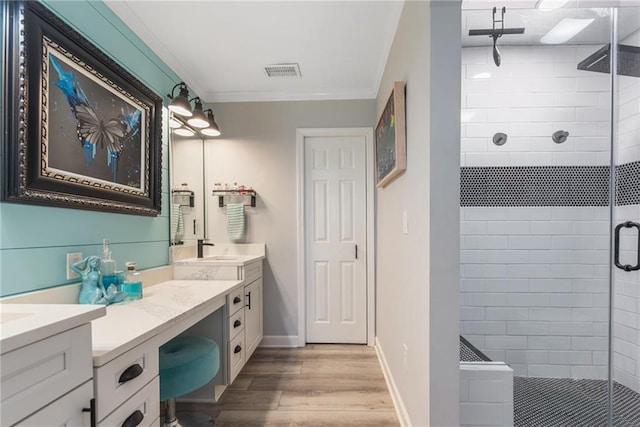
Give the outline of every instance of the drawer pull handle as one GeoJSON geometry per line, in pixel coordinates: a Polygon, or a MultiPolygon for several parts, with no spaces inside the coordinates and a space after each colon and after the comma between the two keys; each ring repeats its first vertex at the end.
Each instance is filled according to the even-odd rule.
{"type": "Polygon", "coordinates": [[[90,414],[90,426],[92,427],[96,427],[97,423],[96,422],[96,415],[95,398],[90,399],[90,408],[84,408],[83,407],[82,412],[89,412],[90,414]]]}
{"type": "Polygon", "coordinates": [[[246,296],[247,300],[247,301],[245,305],[250,311],[251,309],[251,294],[250,290],[246,296]]]}
{"type": "Polygon", "coordinates": [[[241,298],[238,296],[236,296],[233,300],[233,304],[237,304],[241,302],[241,298]]]}
{"type": "Polygon", "coordinates": [[[123,371],[119,378],[119,383],[125,383],[137,377],[141,374],[143,373],[144,369],[138,364],[134,364],[123,371]]]}
{"type": "Polygon", "coordinates": [[[233,325],[235,329],[236,328],[240,326],[241,326],[242,323],[241,322],[238,318],[237,321],[236,319],[233,325]]]}
{"type": "Polygon", "coordinates": [[[242,349],[240,345],[237,345],[234,350],[234,354],[236,354],[240,352],[241,352],[242,349]]]}
{"type": "Polygon", "coordinates": [[[142,421],[144,418],[144,414],[139,410],[137,410],[134,412],[126,419],[122,425],[122,427],[135,427],[139,425],[142,421]]]}

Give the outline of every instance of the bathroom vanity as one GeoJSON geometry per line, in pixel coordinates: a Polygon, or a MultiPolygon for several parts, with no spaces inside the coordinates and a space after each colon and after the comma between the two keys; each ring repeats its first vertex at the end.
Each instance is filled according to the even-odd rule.
{"type": "Polygon", "coordinates": [[[92,372],[91,321],[107,313],[104,306],[43,304],[1,304],[0,309],[0,365],[2,369],[0,387],[1,402],[0,425],[9,426],[16,424],[33,426],[52,425],[89,425],[91,402],[93,395],[92,372]]]}
{"type": "MultiPolygon", "coordinates": [[[[226,384],[232,383],[263,339],[263,270],[264,244],[217,244],[207,248],[208,251],[203,258],[190,258],[174,261],[174,279],[185,280],[242,280],[244,285],[229,297],[226,338],[221,340],[226,343],[228,378],[226,384]]],[[[202,325],[199,330],[203,330],[202,325]]]]}
{"type": "Polygon", "coordinates": [[[145,271],[144,298],[106,306],[74,304],[80,286],[71,285],[3,299],[0,305],[1,383],[1,425],[60,425],[67,424],[105,427],[115,425],[160,426],[158,348],[175,336],[182,334],[209,336],[221,346],[221,369],[213,382],[182,398],[208,402],[217,401],[227,386],[233,382],[263,338],[263,301],[262,282],[264,245],[221,245],[201,257],[174,261],[173,265],[145,271]]]}

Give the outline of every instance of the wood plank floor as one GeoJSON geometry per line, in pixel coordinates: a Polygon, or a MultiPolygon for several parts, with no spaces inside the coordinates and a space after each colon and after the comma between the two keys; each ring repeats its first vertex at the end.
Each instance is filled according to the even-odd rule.
{"type": "Polygon", "coordinates": [[[370,347],[358,345],[326,345],[315,344],[300,348],[258,348],[234,382],[225,392],[220,402],[215,404],[178,403],[178,411],[193,410],[209,414],[215,421],[215,425],[223,427],[246,426],[400,426],[374,349],[370,347]]]}

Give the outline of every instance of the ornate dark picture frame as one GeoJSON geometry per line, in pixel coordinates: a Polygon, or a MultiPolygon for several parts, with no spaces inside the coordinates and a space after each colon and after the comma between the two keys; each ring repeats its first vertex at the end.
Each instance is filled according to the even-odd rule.
{"type": "Polygon", "coordinates": [[[375,130],[376,164],[377,187],[382,188],[386,186],[406,169],[406,137],[405,114],[405,85],[403,81],[396,81],[390,95],[377,123],[375,130]]]}
{"type": "Polygon", "coordinates": [[[2,197],[4,201],[154,216],[160,214],[161,200],[162,101],[159,96],[38,2],[3,2],[4,37],[3,56],[3,132],[2,197]]]}

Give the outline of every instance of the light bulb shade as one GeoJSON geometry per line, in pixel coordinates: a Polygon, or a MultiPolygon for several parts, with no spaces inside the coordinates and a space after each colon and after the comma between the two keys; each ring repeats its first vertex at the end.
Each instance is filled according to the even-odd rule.
{"type": "Polygon", "coordinates": [[[187,117],[191,117],[193,113],[189,101],[189,93],[187,87],[183,83],[179,83],[180,91],[178,95],[174,97],[170,96],[172,100],[168,108],[175,113],[187,117]]]}
{"type": "Polygon", "coordinates": [[[221,135],[221,132],[218,125],[215,121],[215,119],[212,110],[208,109],[210,110],[207,110],[207,115],[208,127],[201,129],[200,132],[205,135],[210,136],[217,136],[221,135]]]}
{"type": "Polygon", "coordinates": [[[210,124],[204,112],[203,111],[203,107],[200,98],[196,97],[195,100],[195,106],[193,114],[188,120],[188,124],[194,127],[199,128],[207,128],[210,124]]]}
{"type": "Polygon", "coordinates": [[[169,121],[169,127],[172,129],[176,129],[182,127],[182,123],[174,118],[172,116],[169,121]]]}
{"type": "Polygon", "coordinates": [[[180,128],[174,129],[174,132],[178,135],[188,137],[193,136],[196,134],[194,132],[189,129],[182,127],[180,128]]]}

